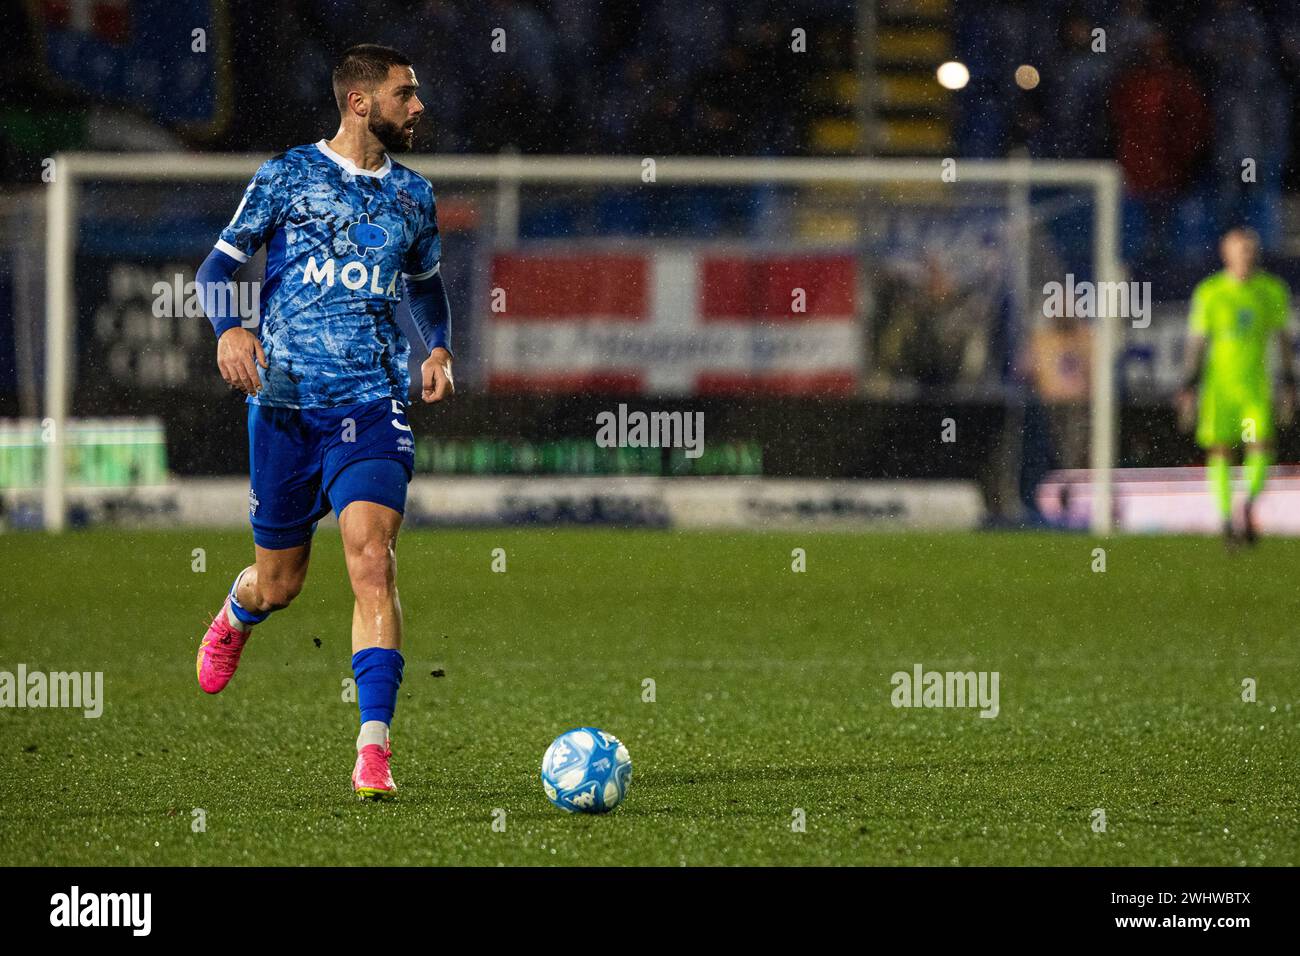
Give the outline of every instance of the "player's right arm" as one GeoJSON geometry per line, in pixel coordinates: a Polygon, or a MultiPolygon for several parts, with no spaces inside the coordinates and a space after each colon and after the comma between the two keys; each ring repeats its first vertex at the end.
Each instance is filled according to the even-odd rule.
{"type": "Polygon", "coordinates": [[[1190,431],[1195,422],[1196,394],[1203,374],[1208,342],[1208,321],[1206,305],[1207,293],[1206,282],[1201,282],[1193,292],[1188,323],[1188,334],[1185,345],[1185,363],[1183,381],[1176,397],[1179,425],[1184,431],[1190,431]]]}
{"type": "Polygon", "coordinates": [[[217,363],[222,377],[230,386],[250,395],[256,394],[262,388],[256,365],[268,367],[260,341],[256,335],[244,327],[235,307],[239,299],[233,288],[233,277],[241,263],[220,248],[214,248],[196,273],[196,283],[201,291],[204,310],[218,338],[217,363]]]}
{"type": "Polygon", "coordinates": [[[234,307],[242,298],[233,294],[220,294],[224,288],[233,291],[233,275],[270,237],[281,221],[283,190],[276,188],[282,159],[276,157],[261,166],[249,184],[233,217],[221,234],[216,245],[196,274],[196,281],[202,293],[204,309],[217,337],[217,364],[223,379],[233,387],[253,396],[262,388],[257,365],[267,369],[268,365],[259,337],[244,326],[234,307]]]}
{"type": "Polygon", "coordinates": [[[230,385],[248,395],[255,395],[260,392],[262,385],[257,369],[258,364],[263,369],[269,368],[260,340],[247,329],[237,327],[231,329],[218,340],[217,364],[223,379],[230,385]]]}

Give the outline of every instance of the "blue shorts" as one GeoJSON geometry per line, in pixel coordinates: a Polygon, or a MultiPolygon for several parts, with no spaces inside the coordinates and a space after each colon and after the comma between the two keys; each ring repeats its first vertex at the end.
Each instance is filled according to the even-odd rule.
{"type": "Polygon", "coordinates": [[[309,541],[319,520],[333,510],[339,515],[352,500],[372,501],[404,513],[407,487],[414,466],[414,440],[401,402],[387,398],[349,406],[295,409],[248,404],[250,463],[249,513],[256,544],[267,549],[293,548],[309,541]]]}

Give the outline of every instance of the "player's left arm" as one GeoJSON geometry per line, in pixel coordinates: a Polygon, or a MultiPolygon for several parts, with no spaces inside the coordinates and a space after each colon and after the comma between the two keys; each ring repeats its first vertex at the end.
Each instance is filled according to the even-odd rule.
{"type": "Polygon", "coordinates": [[[440,269],[431,276],[421,279],[405,278],[405,287],[413,321],[428,356],[422,364],[422,400],[427,403],[437,402],[454,394],[454,381],[452,375],[452,354],[450,348],[450,306],[440,269]]]}
{"type": "Polygon", "coordinates": [[[436,204],[430,192],[429,203],[421,228],[407,254],[404,284],[413,322],[428,356],[422,363],[422,400],[427,403],[437,402],[454,395],[454,381],[452,375],[452,353],[450,347],[451,325],[450,306],[441,270],[441,242],[437,223],[436,204]]]}
{"type": "Polygon", "coordinates": [[[1285,284],[1279,283],[1281,298],[1277,323],[1280,354],[1279,361],[1280,394],[1277,411],[1278,423],[1284,426],[1289,425],[1294,417],[1297,400],[1296,381],[1294,369],[1294,338],[1289,328],[1290,320],[1289,291],[1285,284]]]}

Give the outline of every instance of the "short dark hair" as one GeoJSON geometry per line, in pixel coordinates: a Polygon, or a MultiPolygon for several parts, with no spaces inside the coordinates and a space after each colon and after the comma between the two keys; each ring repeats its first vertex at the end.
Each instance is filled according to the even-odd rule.
{"type": "Polygon", "coordinates": [[[412,66],[412,61],[398,50],[376,44],[357,44],[344,51],[333,70],[332,81],[335,98],[340,112],[346,110],[348,92],[358,87],[372,88],[386,78],[392,66],[412,66]]]}

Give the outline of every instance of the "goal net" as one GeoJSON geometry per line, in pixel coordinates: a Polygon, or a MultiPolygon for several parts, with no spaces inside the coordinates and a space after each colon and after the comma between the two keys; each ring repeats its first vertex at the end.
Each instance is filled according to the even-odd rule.
{"type": "MultiPolygon", "coordinates": [[[[557,158],[405,157],[435,188],[453,316],[459,395],[423,429],[416,407],[417,471],[440,476],[765,476],[770,479],[964,481],[979,487],[984,508],[1013,516],[1049,467],[1087,468],[1086,500],[1071,507],[1099,533],[1111,529],[1110,471],[1116,448],[1114,359],[1125,316],[1077,308],[1079,287],[1118,282],[1119,179],[1111,164],[1068,162],[819,159],[557,158]],[[624,407],[706,415],[708,436],[701,449],[601,445],[592,418],[624,407]]],[[[17,318],[22,415],[4,430],[6,501],[52,530],[105,508],[104,473],[83,466],[89,460],[133,462],[132,453],[96,449],[131,442],[147,464],[112,469],[115,501],[173,495],[180,480],[199,498],[204,481],[233,477],[243,463],[242,415],[215,369],[213,340],[188,286],[263,156],[70,154],[57,157],[35,215],[46,238],[42,300],[17,318]]],[[[259,255],[238,276],[253,283],[263,266],[259,255]]],[[[766,502],[773,515],[799,502],[766,502]]]]}

